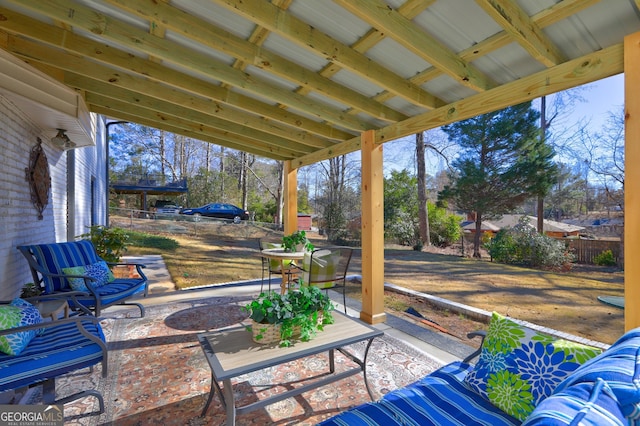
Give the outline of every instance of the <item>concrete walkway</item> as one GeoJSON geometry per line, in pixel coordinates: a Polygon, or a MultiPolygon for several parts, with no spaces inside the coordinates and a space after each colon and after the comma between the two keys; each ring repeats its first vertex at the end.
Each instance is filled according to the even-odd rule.
{"type": "MultiPolygon", "coordinates": [[[[175,286],[163,260],[160,255],[138,256],[140,257],[127,256],[122,258],[121,262],[140,263],[147,265],[144,271],[149,280],[149,294],[146,298],[140,297],[137,301],[146,306],[169,303],[177,300],[184,301],[209,297],[232,296],[254,296],[260,294],[261,280],[222,284],[210,287],[185,290],[175,290],[175,286]]],[[[385,323],[374,325],[389,335],[402,340],[414,347],[427,353],[433,358],[444,364],[461,359],[473,352],[474,348],[448,335],[433,331],[399,317],[387,313],[387,319],[385,323]]],[[[352,299],[347,299],[347,313],[351,316],[358,318],[361,307],[360,301],[352,299]]],[[[342,295],[337,292],[330,292],[332,298],[338,306],[337,310],[342,310],[342,295]]],[[[272,288],[278,286],[280,278],[272,280],[272,288]]],[[[108,309],[123,309],[123,306],[114,306],[108,309]]]]}

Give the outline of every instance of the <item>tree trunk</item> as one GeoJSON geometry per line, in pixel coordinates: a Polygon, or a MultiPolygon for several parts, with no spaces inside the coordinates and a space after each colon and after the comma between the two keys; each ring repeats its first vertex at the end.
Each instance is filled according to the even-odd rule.
{"type": "Polygon", "coordinates": [[[417,169],[418,191],[418,205],[419,233],[420,239],[423,245],[430,246],[430,241],[426,190],[426,176],[425,155],[424,132],[416,133],[416,149],[417,169]]]}
{"type": "MultiPolygon", "coordinates": [[[[542,195],[538,195],[537,202],[537,229],[538,233],[543,234],[544,232],[544,198],[542,195]]],[[[540,137],[544,143],[546,136],[547,123],[546,118],[546,98],[544,95],[541,99],[541,109],[540,116],[541,128],[540,137]]]]}
{"type": "Polygon", "coordinates": [[[165,142],[165,135],[164,131],[160,130],[159,145],[159,152],[160,158],[161,176],[165,176],[166,153],[165,142]]]}
{"type": "Polygon", "coordinates": [[[279,184],[277,190],[276,205],[276,209],[275,220],[276,224],[281,225],[283,224],[283,203],[284,181],[284,162],[279,160],[278,174],[278,178],[279,184]]]}
{"type": "Polygon", "coordinates": [[[225,147],[221,145],[220,150],[220,173],[221,199],[225,199],[225,147]]]}
{"type": "Polygon", "coordinates": [[[246,210],[247,209],[248,199],[247,183],[248,181],[248,154],[242,151],[241,160],[242,158],[241,171],[241,183],[240,181],[241,186],[242,208],[246,210]]]}
{"type": "Polygon", "coordinates": [[[476,225],[474,237],[474,247],[473,258],[481,258],[480,249],[482,230],[482,212],[476,212],[475,225],[476,225]]]}

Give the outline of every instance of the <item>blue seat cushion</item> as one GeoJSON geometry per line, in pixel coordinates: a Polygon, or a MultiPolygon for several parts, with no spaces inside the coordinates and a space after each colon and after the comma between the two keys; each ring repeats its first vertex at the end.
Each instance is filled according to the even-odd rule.
{"type": "MultiPolygon", "coordinates": [[[[94,289],[97,294],[103,308],[122,301],[133,295],[144,292],[146,285],[146,280],[141,278],[123,279],[118,278],[114,281],[107,284],[101,287],[94,289]]],[[[76,296],[75,298],[79,303],[87,308],[92,308],[96,306],[96,299],[91,295],[87,296],[76,296]]],[[[73,300],[68,300],[69,306],[74,309],[77,307],[73,300]]]]}
{"type": "Polygon", "coordinates": [[[519,420],[504,413],[464,384],[464,378],[474,367],[461,362],[455,362],[442,367],[421,380],[403,388],[390,392],[377,402],[363,405],[340,414],[319,424],[322,425],[395,425],[470,426],[475,425],[510,426],[522,424],[519,420]]]}
{"type": "Polygon", "coordinates": [[[626,333],[608,349],[600,355],[584,364],[575,371],[557,387],[556,392],[560,392],[578,383],[594,383],[600,378],[605,380],[620,404],[625,417],[632,419],[640,419],[640,327],[626,333]]]}
{"type": "Polygon", "coordinates": [[[623,426],[628,424],[616,399],[606,382],[600,378],[594,383],[581,383],[568,387],[564,391],[556,393],[541,402],[523,424],[523,426],[561,426],[570,425],[593,426],[623,426]]]}
{"type": "MultiPolygon", "coordinates": [[[[68,322],[50,327],[50,323],[42,323],[45,328],[43,333],[34,337],[20,354],[15,356],[0,354],[0,391],[4,391],[34,384],[74,370],[90,366],[102,361],[103,354],[101,346],[84,336],[74,322],[68,322]]],[[[81,321],[89,333],[100,338],[104,342],[105,338],[100,325],[88,319],[81,321]]]]}

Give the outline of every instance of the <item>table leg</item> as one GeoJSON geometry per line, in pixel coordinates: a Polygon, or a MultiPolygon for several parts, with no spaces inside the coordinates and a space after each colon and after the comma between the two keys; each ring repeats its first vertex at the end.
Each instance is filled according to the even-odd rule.
{"type": "Polygon", "coordinates": [[[373,338],[368,341],[364,354],[364,356],[362,362],[362,368],[365,385],[371,400],[374,401],[374,396],[367,379],[367,367],[366,369],[367,358],[369,351],[374,339],[373,338]]]}
{"type": "Polygon", "coordinates": [[[228,426],[235,426],[236,411],[234,395],[231,383],[231,379],[225,379],[224,382],[224,388],[223,390],[225,395],[226,405],[226,417],[227,415],[226,424],[228,426]]]}
{"type": "Polygon", "coordinates": [[[217,391],[222,405],[226,407],[226,400],[212,372],[211,379],[211,385],[209,395],[206,403],[201,414],[201,418],[205,416],[209,408],[216,390],[217,391]]]}
{"type": "Polygon", "coordinates": [[[285,271],[285,261],[286,260],[282,259],[280,260],[281,264],[281,275],[282,279],[281,282],[281,293],[283,296],[286,292],[288,287],[288,276],[285,271]]]}

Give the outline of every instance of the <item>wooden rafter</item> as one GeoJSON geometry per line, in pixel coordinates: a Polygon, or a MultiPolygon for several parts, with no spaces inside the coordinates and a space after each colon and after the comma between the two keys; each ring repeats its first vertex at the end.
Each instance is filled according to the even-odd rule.
{"type": "MultiPolygon", "coordinates": [[[[396,111],[353,90],[338,84],[287,59],[257,45],[234,35],[227,31],[213,26],[197,17],[189,16],[169,4],[160,2],[151,4],[144,0],[110,0],[126,10],[146,19],[156,19],[162,22],[167,28],[204,45],[220,51],[235,58],[243,63],[249,63],[312,91],[316,91],[332,99],[377,118],[392,122],[399,121],[409,117],[396,111]]],[[[235,66],[239,69],[245,68],[235,66]]]]}
{"type": "Polygon", "coordinates": [[[51,18],[60,20],[76,28],[95,33],[116,44],[148,54],[169,62],[178,63],[202,78],[216,80],[242,88],[262,98],[267,98],[294,108],[343,128],[360,131],[372,128],[367,123],[344,114],[338,110],[282,88],[256,76],[249,75],[228,65],[221,61],[198,51],[181,46],[170,40],[152,36],[145,31],[69,0],[53,0],[37,4],[26,0],[20,0],[19,3],[26,7],[31,7],[51,18]]]}
{"type": "Polygon", "coordinates": [[[354,73],[417,105],[433,108],[443,104],[441,100],[419,87],[414,85],[355,50],[321,32],[292,15],[262,0],[211,0],[216,3],[246,17],[275,33],[340,65],[354,73]]]}
{"type": "Polygon", "coordinates": [[[518,5],[514,0],[476,0],[477,3],[515,40],[535,58],[546,66],[549,67],[559,64],[565,60],[564,56],[550,40],[543,34],[541,30],[518,5]]]}
{"type": "Polygon", "coordinates": [[[460,83],[477,91],[484,91],[497,86],[494,81],[460,58],[437,39],[427,33],[410,20],[391,8],[386,7],[382,0],[334,0],[339,4],[393,39],[415,54],[450,76],[460,83]]]}
{"type": "MultiPolygon", "coordinates": [[[[402,122],[387,126],[375,132],[377,145],[421,131],[424,131],[500,109],[515,104],[523,102],[571,88],[577,82],[582,85],[621,73],[623,69],[623,45],[619,44],[531,75],[522,79],[505,84],[488,91],[474,95],[441,108],[418,115],[402,122]]],[[[325,158],[346,154],[360,149],[360,138],[356,137],[350,140],[296,159],[293,164],[297,167],[313,164],[325,158]]]]}

